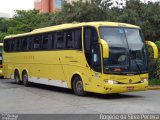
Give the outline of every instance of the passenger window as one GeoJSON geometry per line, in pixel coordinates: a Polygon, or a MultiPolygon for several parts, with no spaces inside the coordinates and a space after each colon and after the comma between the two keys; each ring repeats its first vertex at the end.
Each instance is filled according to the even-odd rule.
{"type": "Polygon", "coordinates": [[[74,44],[73,48],[76,49],[80,49],[81,51],[82,47],[82,34],[81,33],[82,29],[80,28],[76,28],[78,29],[74,29],[73,36],[74,34],[74,41],[73,39],[74,43],[73,46],[74,44]]]}
{"type": "Polygon", "coordinates": [[[16,51],[21,51],[21,39],[19,37],[16,41],[16,51]]]}
{"type": "Polygon", "coordinates": [[[73,34],[72,30],[68,30],[64,33],[66,33],[65,38],[66,36],[66,48],[73,48],[73,34]]]}
{"type": "Polygon", "coordinates": [[[5,39],[4,46],[4,51],[9,52],[10,50],[10,44],[11,42],[10,41],[12,40],[8,39],[6,41],[5,39]]]}
{"type": "Polygon", "coordinates": [[[43,35],[42,50],[47,50],[49,47],[49,43],[48,45],[49,41],[49,36],[47,35],[43,35]]]}
{"type": "Polygon", "coordinates": [[[33,40],[33,49],[36,50],[40,50],[41,48],[41,40],[40,36],[35,36],[33,40]]]}
{"type": "Polygon", "coordinates": [[[11,46],[10,44],[10,50],[11,52],[15,51],[15,40],[12,39],[10,42],[11,46]]]}
{"type": "Polygon", "coordinates": [[[65,47],[64,35],[62,31],[61,32],[57,32],[56,36],[57,40],[56,47],[58,49],[64,49],[65,47]]]}
{"type": "Polygon", "coordinates": [[[50,35],[51,43],[51,49],[55,49],[55,41],[56,43],[55,38],[55,33],[53,33],[50,35]]]}
{"type": "Polygon", "coordinates": [[[84,30],[84,48],[86,59],[89,65],[93,70],[97,72],[101,72],[101,61],[100,50],[100,46],[98,42],[98,35],[97,30],[93,27],[85,27],[84,30]]]}
{"type": "Polygon", "coordinates": [[[66,48],[69,49],[82,49],[82,45],[81,32],[81,28],[76,28],[74,29],[66,30],[65,34],[66,44],[66,48]]]}
{"type": "Polygon", "coordinates": [[[23,38],[22,41],[22,47],[23,51],[25,51],[29,48],[27,48],[28,46],[27,42],[27,38],[23,38]]]}
{"type": "Polygon", "coordinates": [[[33,37],[28,37],[27,40],[27,50],[30,51],[33,49],[33,37]]]}
{"type": "Polygon", "coordinates": [[[98,43],[98,34],[95,28],[91,27],[85,27],[84,32],[85,32],[84,35],[84,47],[85,51],[90,51],[92,46],[92,44],[97,43],[98,43]]]}

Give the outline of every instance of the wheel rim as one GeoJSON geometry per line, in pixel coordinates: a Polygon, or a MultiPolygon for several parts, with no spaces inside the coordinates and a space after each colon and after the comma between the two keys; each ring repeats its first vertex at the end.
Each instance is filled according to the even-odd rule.
{"type": "Polygon", "coordinates": [[[23,80],[25,84],[28,82],[28,77],[26,73],[23,75],[23,80]]]}
{"type": "Polygon", "coordinates": [[[16,74],[16,78],[15,79],[18,84],[19,80],[19,79],[17,75],[16,74]]]}
{"type": "Polygon", "coordinates": [[[83,86],[82,81],[78,81],[76,84],[76,89],[78,93],[79,93],[83,92],[83,86]]]}
{"type": "Polygon", "coordinates": [[[16,73],[15,79],[18,84],[19,80],[19,79],[17,74],[16,73]]]}

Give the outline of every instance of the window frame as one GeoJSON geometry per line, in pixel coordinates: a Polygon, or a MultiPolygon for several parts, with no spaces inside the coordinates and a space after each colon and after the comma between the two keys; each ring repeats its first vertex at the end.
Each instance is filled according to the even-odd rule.
{"type": "Polygon", "coordinates": [[[69,50],[75,50],[82,51],[83,49],[83,26],[79,26],[77,27],[73,27],[64,29],[56,30],[51,31],[47,32],[40,33],[28,35],[20,37],[16,37],[12,38],[4,39],[4,51],[7,52],[28,52],[45,51],[52,51],[69,50]],[[67,45],[66,39],[66,35],[65,31],[69,31],[68,30],[70,31],[71,29],[72,33],[72,48],[68,48],[67,45]],[[81,44],[80,47],[81,48],[75,48],[75,39],[74,41],[75,37],[73,34],[73,33],[75,34],[76,29],[80,31],[80,36],[79,40],[80,39],[79,43],[81,44]],[[58,32],[62,32],[63,41],[62,43],[64,47],[62,48],[56,48],[57,46],[58,37],[57,39],[58,36],[57,35],[58,32]],[[43,39],[46,34],[48,37],[48,48],[46,49],[43,48],[43,39]],[[39,37],[40,41],[39,39],[40,47],[36,49],[34,49],[34,41],[35,37],[39,37]],[[16,45],[16,49],[11,51],[11,45],[10,41],[11,39],[15,39],[16,45]],[[25,38],[27,42],[27,48],[25,49],[23,49],[23,44],[25,38]],[[17,43],[18,39],[20,42],[20,48],[17,49],[17,43]],[[9,47],[10,48],[6,49],[5,44],[6,46],[6,42],[9,46],[9,47]]]}

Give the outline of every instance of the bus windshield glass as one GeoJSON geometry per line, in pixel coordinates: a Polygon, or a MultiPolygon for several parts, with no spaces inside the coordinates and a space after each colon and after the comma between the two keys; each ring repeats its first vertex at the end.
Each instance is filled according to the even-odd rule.
{"type": "Polygon", "coordinates": [[[137,74],[146,73],[147,71],[147,65],[146,50],[144,42],[144,38],[140,29],[126,28],[120,28],[112,27],[114,28],[108,27],[100,27],[100,31],[101,39],[105,40],[108,43],[110,52],[109,50],[110,55],[108,59],[103,59],[104,69],[104,73],[119,74],[137,74]]]}

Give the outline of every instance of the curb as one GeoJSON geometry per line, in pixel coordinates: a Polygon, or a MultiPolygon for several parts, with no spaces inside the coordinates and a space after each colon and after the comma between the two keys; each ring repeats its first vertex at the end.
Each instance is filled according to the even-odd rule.
{"type": "Polygon", "coordinates": [[[148,90],[160,90],[160,86],[150,86],[149,85],[148,90]]]}

